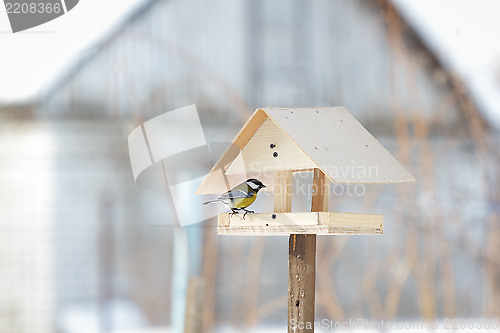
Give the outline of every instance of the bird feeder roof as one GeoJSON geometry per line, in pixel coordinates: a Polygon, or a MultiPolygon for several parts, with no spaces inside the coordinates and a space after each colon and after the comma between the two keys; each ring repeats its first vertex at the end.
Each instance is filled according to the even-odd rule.
{"type": "Polygon", "coordinates": [[[343,107],[324,107],[322,108],[261,108],[256,110],[234,139],[233,143],[219,159],[197,190],[196,194],[210,194],[224,192],[248,178],[258,178],[268,183],[272,181],[272,172],[280,170],[308,171],[317,168],[321,169],[332,182],[347,183],[377,183],[412,182],[416,179],[343,107]]]}

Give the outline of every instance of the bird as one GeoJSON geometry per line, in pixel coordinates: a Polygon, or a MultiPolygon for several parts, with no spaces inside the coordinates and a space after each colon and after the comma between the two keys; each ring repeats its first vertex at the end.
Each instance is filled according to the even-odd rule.
{"type": "Polygon", "coordinates": [[[255,212],[247,209],[245,209],[249,206],[256,200],[257,194],[261,189],[266,187],[260,180],[251,178],[236,186],[232,189],[227,192],[223,193],[220,197],[214,200],[210,200],[202,203],[206,205],[210,203],[220,202],[226,205],[232,212],[231,216],[235,214],[239,211],[244,211],[243,220],[247,213],[253,213],[255,212]]]}

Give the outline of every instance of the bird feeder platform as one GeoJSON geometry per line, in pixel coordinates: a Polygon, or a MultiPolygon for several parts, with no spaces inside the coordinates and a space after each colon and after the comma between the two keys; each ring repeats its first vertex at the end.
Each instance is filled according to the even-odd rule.
{"type": "Polygon", "coordinates": [[[349,234],[364,235],[383,234],[383,215],[375,214],[367,214],[324,212],[303,212],[298,213],[263,213],[247,214],[244,220],[241,214],[222,213],[218,215],[218,224],[217,231],[218,235],[236,235],[257,236],[303,234],[330,235],[342,235],[349,234]]]}

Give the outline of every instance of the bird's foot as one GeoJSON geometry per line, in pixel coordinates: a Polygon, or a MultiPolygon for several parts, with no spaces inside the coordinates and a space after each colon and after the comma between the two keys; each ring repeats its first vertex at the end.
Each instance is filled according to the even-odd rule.
{"type": "Polygon", "coordinates": [[[246,214],[249,213],[256,213],[254,211],[243,209],[245,212],[243,216],[243,219],[245,219],[246,214]]]}

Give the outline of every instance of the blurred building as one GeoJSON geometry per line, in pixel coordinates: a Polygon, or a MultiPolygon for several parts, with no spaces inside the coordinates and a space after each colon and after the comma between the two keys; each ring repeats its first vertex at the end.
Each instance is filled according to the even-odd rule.
{"type": "MultiPolygon", "coordinates": [[[[170,325],[175,265],[174,250],[174,227],[154,227],[176,218],[168,193],[139,189],[134,183],[128,160],[127,137],[131,130],[147,119],[185,105],[196,104],[209,142],[230,140],[252,111],[259,106],[299,107],[343,105],[411,171],[418,181],[415,185],[366,186],[366,196],[332,195],[330,207],[338,211],[365,211],[385,214],[384,237],[331,237],[318,239],[317,318],[340,320],[357,317],[374,319],[496,316],[499,272],[496,257],[498,233],[497,156],[490,133],[458,77],[450,76],[388,1],[348,0],[327,1],[199,0],[150,0],[88,51],[70,71],[63,73],[32,103],[15,116],[7,106],[0,115],[0,227],[0,257],[10,258],[0,262],[1,313],[7,314],[1,332],[76,332],[105,331],[170,325]]],[[[256,325],[283,326],[286,320],[287,264],[287,238],[215,237],[213,226],[199,231],[206,254],[197,269],[206,280],[204,295],[212,295],[203,318],[206,327],[252,327],[256,325]]],[[[264,207],[271,197],[265,195],[259,206],[264,207]]],[[[308,209],[300,199],[294,207],[308,209]]],[[[297,176],[297,184],[308,180],[297,176]]]]}

